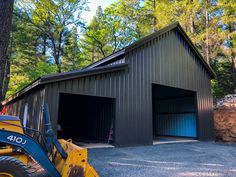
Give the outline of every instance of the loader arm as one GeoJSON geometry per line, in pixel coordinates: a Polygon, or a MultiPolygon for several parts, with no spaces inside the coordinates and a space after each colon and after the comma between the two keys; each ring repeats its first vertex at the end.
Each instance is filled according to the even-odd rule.
{"type": "Polygon", "coordinates": [[[54,177],[61,177],[60,173],[58,171],[51,161],[50,160],[45,152],[39,144],[39,143],[30,137],[26,135],[14,132],[4,130],[0,130],[0,142],[8,144],[14,146],[19,147],[32,157],[39,165],[47,171],[47,173],[54,177]]]}
{"type": "Polygon", "coordinates": [[[54,148],[55,147],[58,153],[59,152],[61,156],[61,157],[65,159],[67,158],[67,154],[64,149],[63,149],[56,136],[52,128],[50,117],[49,113],[48,106],[45,102],[43,105],[43,114],[45,130],[45,134],[46,146],[47,152],[52,153],[52,151],[54,148]]]}

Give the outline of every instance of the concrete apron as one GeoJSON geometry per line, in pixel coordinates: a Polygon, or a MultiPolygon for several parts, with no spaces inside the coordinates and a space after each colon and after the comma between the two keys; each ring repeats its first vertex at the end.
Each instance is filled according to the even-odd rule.
{"type": "MultiPolygon", "coordinates": [[[[198,140],[196,140],[188,138],[184,138],[168,137],[160,137],[154,140],[153,141],[153,145],[160,144],[164,144],[181,143],[186,143],[191,142],[189,143],[196,142],[201,142],[198,140]]],[[[89,143],[79,142],[75,142],[75,144],[81,147],[83,147],[89,149],[106,148],[114,148],[116,147],[110,144],[102,143],[89,143]]]]}
{"type": "Polygon", "coordinates": [[[189,138],[172,137],[158,137],[154,140],[153,141],[153,145],[160,144],[165,144],[180,143],[186,143],[191,142],[189,143],[195,142],[199,142],[201,141],[189,138]]]}
{"type": "Polygon", "coordinates": [[[79,142],[75,142],[75,144],[83,148],[83,147],[88,149],[101,148],[114,148],[114,146],[110,144],[100,143],[89,143],[79,142]]]}

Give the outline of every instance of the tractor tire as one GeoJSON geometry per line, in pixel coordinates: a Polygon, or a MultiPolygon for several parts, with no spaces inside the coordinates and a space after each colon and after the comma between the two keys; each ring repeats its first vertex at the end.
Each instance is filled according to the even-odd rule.
{"type": "Polygon", "coordinates": [[[1,156],[0,159],[0,176],[7,177],[30,177],[30,173],[28,168],[27,167],[27,166],[17,159],[9,156],[1,156]]]}

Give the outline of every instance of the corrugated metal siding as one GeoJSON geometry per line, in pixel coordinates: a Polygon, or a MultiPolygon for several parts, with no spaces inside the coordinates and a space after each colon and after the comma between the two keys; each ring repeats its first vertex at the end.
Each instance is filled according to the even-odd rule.
{"type": "MultiPolygon", "coordinates": [[[[116,99],[115,145],[151,144],[153,139],[152,134],[152,83],[165,85],[195,91],[197,92],[198,110],[198,122],[199,136],[200,140],[213,138],[212,103],[210,84],[210,77],[196,56],[178,32],[177,30],[172,30],[136,48],[126,52],[125,57],[125,61],[130,64],[128,71],[122,71],[85,77],[83,78],[64,81],[52,83],[45,85],[46,99],[49,104],[52,121],[56,131],[57,126],[59,95],[60,92],[111,97],[116,99]]],[[[19,102],[18,104],[23,104],[19,102]]]]}
{"type": "Polygon", "coordinates": [[[166,99],[156,100],[154,104],[154,117],[153,126],[157,126],[153,129],[155,130],[154,135],[158,136],[159,135],[176,136],[193,137],[197,137],[196,115],[195,97],[194,95],[192,96],[184,97],[180,98],[166,99]]]}
{"type": "Polygon", "coordinates": [[[184,112],[195,112],[195,102],[193,96],[184,96],[186,97],[174,98],[164,99],[160,99],[155,101],[155,109],[156,113],[167,113],[184,112]]]}
{"type": "MultiPolygon", "coordinates": [[[[23,120],[24,112],[26,103],[28,105],[27,122],[26,126],[33,129],[39,130],[43,130],[42,127],[43,123],[42,116],[42,106],[44,102],[45,89],[41,89],[27,95],[13,103],[9,105],[8,106],[8,113],[11,115],[19,116],[20,119],[23,120]]],[[[27,131],[25,132],[36,138],[38,134],[31,131],[27,131]]]]}
{"type": "Polygon", "coordinates": [[[123,58],[118,60],[117,60],[111,63],[107,64],[109,66],[118,64],[122,64],[125,63],[125,58],[123,58]]]}
{"type": "Polygon", "coordinates": [[[109,73],[93,76],[86,77],[77,79],[64,81],[46,85],[46,99],[50,106],[50,111],[55,131],[57,127],[58,108],[59,92],[68,93],[79,94],[83,95],[98,96],[113,98],[116,98],[115,103],[116,107],[115,109],[116,113],[116,117],[115,132],[121,132],[126,130],[119,130],[124,128],[119,125],[120,120],[123,114],[126,107],[124,100],[124,95],[120,93],[125,93],[125,81],[124,79],[125,71],[119,71],[117,72],[109,73]]]}
{"type": "Polygon", "coordinates": [[[210,92],[210,77],[205,70],[200,62],[187,44],[177,31],[173,30],[153,39],[145,44],[126,53],[126,62],[130,64],[128,71],[111,73],[93,76],[50,84],[46,86],[47,99],[51,106],[51,111],[55,126],[56,126],[58,114],[58,98],[59,92],[63,92],[79,94],[102,96],[116,98],[115,145],[151,144],[152,142],[152,89],[152,83],[160,84],[190,90],[197,92],[198,108],[199,112],[198,115],[199,139],[208,139],[213,137],[213,125],[211,113],[212,107],[212,100],[210,92]]]}
{"type": "MultiPolygon", "coordinates": [[[[140,136],[145,137],[151,137],[152,123],[152,116],[150,113],[151,101],[151,83],[159,84],[188,90],[197,91],[197,96],[198,120],[199,138],[200,140],[213,139],[212,100],[210,85],[210,77],[197,57],[190,48],[185,41],[180,35],[177,30],[173,30],[151,40],[145,44],[128,52],[126,56],[126,60],[129,64],[129,71],[128,76],[132,81],[127,83],[135,96],[134,104],[132,106],[134,110],[134,115],[129,118],[138,124],[132,128],[142,130],[142,135],[138,132],[133,136],[139,138],[140,136]]],[[[145,138],[146,141],[151,139],[149,138],[145,138]]]]}
{"type": "Polygon", "coordinates": [[[157,128],[155,129],[157,130],[156,135],[167,136],[174,136],[193,137],[197,137],[196,124],[196,115],[193,113],[182,113],[177,114],[157,114],[156,117],[157,119],[156,124],[157,128]]]}

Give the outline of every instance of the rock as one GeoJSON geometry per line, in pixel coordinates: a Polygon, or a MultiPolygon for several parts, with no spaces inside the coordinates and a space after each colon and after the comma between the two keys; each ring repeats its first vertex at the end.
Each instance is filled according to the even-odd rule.
{"type": "Polygon", "coordinates": [[[214,108],[214,123],[215,131],[216,141],[235,142],[236,142],[236,101],[235,103],[236,97],[232,96],[232,97],[227,96],[227,102],[226,99],[219,104],[214,108]],[[229,101],[229,97],[230,98],[232,102],[229,101]],[[235,97],[235,101],[234,99],[235,97]]]}
{"type": "Polygon", "coordinates": [[[225,104],[226,103],[236,103],[236,94],[231,94],[227,95],[223,98],[217,101],[217,106],[220,106],[225,104]]]}

